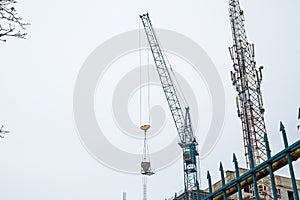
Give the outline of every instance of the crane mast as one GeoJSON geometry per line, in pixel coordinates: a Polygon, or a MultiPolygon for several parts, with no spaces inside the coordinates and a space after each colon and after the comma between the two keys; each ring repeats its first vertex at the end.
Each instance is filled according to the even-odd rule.
{"type": "Polygon", "coordinates": [[[266,132],[266,128],[264,118],[264,112],[262,95],[261,91],[262,73],[262,66],[258,70],[254,58],[254,45],[249,43],[248,44],[244,23],[244,16],[239,4],[239,0],[229,0],[229,13],[232,33],[233,41],[233,46],[229,48],[234,70],[231,73],[231,79],[235,88],[238,93],[236,100],[238,117],[241,119],[246,160],[247,167],[249,167],[250,158],[249,157],[248,147],[249,145],[253,153],[254,167],[267,159],[266,148],[264,142],[264,135],[266,132]]]}
{"type": "Polygon", "coordinates": [[[185,107],[185,115],[182,109],[178,96],[167,66],[166,61],[161,49],[153,27],[152,26],[148,13],[146,14],[140,15],[149,44],[154,60],[156,67],[168,105],[172,115],[178,134],[180,141],[179,145],[182,149],[183,155],[184,177],[185,195],[186,200],[190,199],[195,199],[194,197],[190,198],[189,193],[193,191],[197,191],[197,199],[200,199],[200,194],[198,178],[197,165],[197,155],[198,157],[197,143],[193,133],[191,121],[190,116],[189,107],[185,107]]]}

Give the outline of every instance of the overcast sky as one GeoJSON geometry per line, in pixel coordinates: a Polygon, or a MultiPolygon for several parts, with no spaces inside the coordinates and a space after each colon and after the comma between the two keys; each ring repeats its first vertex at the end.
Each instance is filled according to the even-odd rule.
{"type": "MultiPolygon", "coordinates": [[[[1,111],[0,121],[11,133],[0,141],[0,173],[0,199],[11,200],[41,200],[80,200],[84,199],[93,200],[104,198],[122,199],[122,192],[127,192],[128,200],[142,199],[142,180],[140,175],[121,173],[103,165],[90,154],[82,144],[82,140],[77,132],[73,114],[73,95],[76,79],[86,59],[101,44],[116,35],[139,28],[139,15],[149,11],[154,27],[171,30],[186,36],[202,47],[213,62],[222,81],[225,93],[225,119],[218,142],[210,154],[201,160],[201,187],[206,188],[206,171],[210,170],[214,181],[219,180],[219,162],[222,161],[225,169],[233,170],[232,153],[235,152],[241,166],[245,166],[241,124],[236,114],[235,99],[236,93],[231,83],[229,72],[232,68],[228,47],[232,45],[231,31],[229,22],[227,1],[192,1],[165,0],[141,1],[135,0],[123,1],[117,0],[105,1],[101,0],[75,1],[38,1],[28,0],[19,2],[16,7],[22,17],[32,25],[28,27],[28,36],[26,40],[10,39],[5,43],[0,43],[1,67],[0,89],[2,96],[0,106],[1,111]]],[[[245,14],[247,31],[249,42],[255,42],[256,64],[264,66],[262,91],[264,99],[266,122],[273,155],[283,148],[278,122],[281,120],[285,123],[290,143],[297,141],[300,137],[300,133],[296,130],[298,109],[300,105],[299,79],[300,69],[300,27],[299,14],[300,2],[291,0],[286,1],[272,0],[262,1],[255,0],[241,2],[245,14]]],[[[148,200],[168,198],[183,187],[182,161],[178,160],[173,164],[148,179],[148,200]]],[[[111,143],[125,151],[129,151],[121,141],[110,138],[111,143]]],[[[98,117],[112,118],[112,112],[102,112],[98,110],[96,113],[98,117]]],[[[296,176],[300,178],[300,161],[294,163],[296,176]]],[[[165,136],[161,143],[166,146],[170,140],[165,136]]],[[[288,175],[288,170],[280,170],[277,174],[288,175]]],[[[112,82],[118,82],[121,77],[112,77],[112,82]]],[[[137,154],[142,152],[142,148],[137,150],[137,154]]],[[[132,111],[128,109],[129,114],[133,117],[132,111]]],[[[197,85],[193,85],[193,89],[197,90],[197,85]]],[[[112,89],[108,84],[106,90],[112,89]]],[[[112,131],[117,128],[111,126],[112,131]]],[[[141,140],[137,140],[141,147],[141,140]]],[[[169,114],[166,118],[172,119],[169,114]]]]}

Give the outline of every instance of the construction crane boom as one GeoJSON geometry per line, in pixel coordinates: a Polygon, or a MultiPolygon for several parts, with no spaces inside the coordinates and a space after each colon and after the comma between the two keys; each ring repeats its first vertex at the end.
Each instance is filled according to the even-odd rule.
{"type": "Polygon", "coordinates": [[[197,167],[197,162],[196,158],[198,154],[197,143],[193,133],[190,117],[189,107],[185,107],[185,115],[182,109],[179,99],[176,93],[176,90],[169,72],[164,55],[160,46],[153,27],[152,26],[148,13],[139,16],[143,24],[145,31],[154,60],[164,93],[168,103],[178,134],[180,141],[179,145],[182,149],[183,153],[184,177],[185,195],[185,199],[188,200],[190,195],[189,196],[189,192],[193,191],[197,191],[197,199],[200,199],[200,195],[198,178],[197,167]]]}

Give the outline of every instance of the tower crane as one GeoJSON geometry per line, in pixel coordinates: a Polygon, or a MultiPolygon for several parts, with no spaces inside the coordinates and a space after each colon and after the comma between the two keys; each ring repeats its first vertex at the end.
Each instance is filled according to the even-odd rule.
{"type": "Polygon", "coordinates": [[[148,13],[146,14],[140,15],[149,44],[154,60],[163,90],[177,130],[180,142],[178,143],[182,149],[183,157],[184,183],[185,193],[185,200],[190,200],[196,199],[200,200],[200,194],[198,176],[197,163],[198,151],[197,146],[198,144],[194,135],[191,122],[189,107],[185,107],[185,113],[184,113],[177,95],[176,90],[169,71],[166,61],[165,56],[162,51],[159,44],[158,39],[152,26],[148,13]],[[196,198],[192,195],[188,195],[196,191],[196,198]]]}

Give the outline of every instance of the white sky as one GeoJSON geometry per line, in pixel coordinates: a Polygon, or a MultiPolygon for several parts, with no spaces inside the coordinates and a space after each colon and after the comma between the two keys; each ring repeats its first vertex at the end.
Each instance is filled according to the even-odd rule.
{"type": "MultiPolygon", "coordinates": [[[[94,200],[103,198],[122,199],[122,192],[127,192],[128,200],[142,199],[141,176],[124,174],[112,170],[98,163],[82,146],[74,124],[72,102],[75,80],[83,63],[89,54],[103,42],[115,35],[138,28],[139,15],[149,11],[154,27],[172,30],[183,34],[195,41],[206,51],[215,64],[222,79],[226,95],[226,117],[221,138],[210,155],[201,161],[202,187],[206,187],[206,170],[210,170],[214,181],[219,179],[219,162],[222,161],[225,169],[233,169],[232,152],[236,153],[242,167],[244,162],[240,121],[237,117],[234,99],[236,95],[229,76],[232,64],[229,57],[228,48],[232,43],[228,14],[228,1],[189,1],[167,0],[139,1],[135,0],[123,1],[117,0],[105,1],[101,0],[75,1],[37,1],[30,0],[19,2],[16,7],[23,18],[32,24],[28,29],[28,36],[26,40],[9,39],[7,43],[0,43],[1,67],[0,89],[2,96],[0,106],[1,111],[0,122],[12,133],[0,140],[0,172],[0,199],[13,200],[29,199],[34,200],[42,199],[47,200],[85,199],[94,200]]],[[[300,105],[299,79],[300,69],[300,27],[299,14],[300,2],[291,0],[286,1],[272,0],[262,1],[255,0],[240,2],[245,12],[246,26],[249,42],[255,43],[257,65],[264,65],[262,89],[266,111],[265,117],[273,153],[277,153],[283,146],[279,130],[279,121],[284,120],[290,143],[299,139],[300,135],[296,130],[297,120],[297,110],[300,105]]],[[[148,200],[168,198],[183,187],[182,163],[180,159],[176,163],[148,179],[148,200]]],[[[300,178],[300,161],[294,163],[296,175],[300,178]]],[[[287,170],[281,170],[279,174],[288,175],[287,170]]]]}

